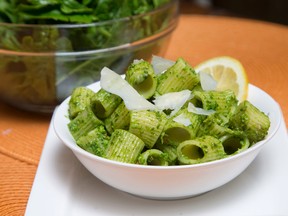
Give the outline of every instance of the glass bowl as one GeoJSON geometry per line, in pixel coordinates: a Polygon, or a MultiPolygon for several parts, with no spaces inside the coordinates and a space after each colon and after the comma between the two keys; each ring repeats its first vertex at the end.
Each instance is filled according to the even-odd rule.
{"type": "Polygon", "coordinates": [[[125,73],[126,67],[135,59],[140,59],[149,60],[152,55],[163,55],[168,45],[170,36],[177,25],[179,4],[177,0],[172,1],[155,10],[145,14],[88,24],[37,25],[0,23],[0,74],[1,78],[0,83],[0,98],[4,101],[12,105],[22,109],[39,112],[52,112],[57,105],[70,95],[74,88],[80,86],[85,86],[99,80],[99,74],[101,69],[106,66],[121,74],[125,73]]]}

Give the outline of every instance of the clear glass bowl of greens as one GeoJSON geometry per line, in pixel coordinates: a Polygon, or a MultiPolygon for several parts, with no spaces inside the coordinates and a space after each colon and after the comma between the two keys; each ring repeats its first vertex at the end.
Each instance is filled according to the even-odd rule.
{"type": "Polygon", "coordinates": [[[106,0],[100,1],[94,0],[80,1],[72,0],[68,2],[58,0],[48,1],[28,1],[29,3],[20,3],[26,1],[20,0],[12,1],[4,0],[0,8],[0,99],[21,109],[39,112],[50,112],[71,93],[76,86],[85,86],[99,80],[101,70],[105,65],[120,74],[124,74],[127,66],[135,59],[143,59],[148,60],[153,55],[163,55],[167,47],[171,34],[177,25],[178,15],[178,0],[130,1],[116,1],[106,0]]]}

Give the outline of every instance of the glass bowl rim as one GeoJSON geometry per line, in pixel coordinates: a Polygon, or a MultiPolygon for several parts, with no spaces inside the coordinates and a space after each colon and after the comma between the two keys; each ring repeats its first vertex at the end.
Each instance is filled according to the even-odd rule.
{"type": "Polygon", "coordinates": [[[168,35],[172,33],[175,28],[176,28],[178,21],[177,19],[173,19],[175,20],[168,26],[160,32],[156,34],[151,35],[148,37],[137,40],[133,42],[123,44],[112,47],[108,47],[106,48],[89,50],[81,51],[77,51],[69,52],[65,51],[45,52],[25,52],[21,51],[21,52],[17,51],[2,49],[0,47],[0,54],[10,55],[21,56],[40,56],[44,57],[47,56],[64,57],[68,57],[87,56],[99,54],[103,55],[105,53],[109,54],[109,53],[123,50],[128,49],[136,49],[139,47],[156,42],[156,41],[168,36],[168,35]]]}

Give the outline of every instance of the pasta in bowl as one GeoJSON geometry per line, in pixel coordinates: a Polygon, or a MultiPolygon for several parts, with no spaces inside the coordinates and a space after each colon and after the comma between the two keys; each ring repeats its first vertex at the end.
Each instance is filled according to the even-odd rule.
{"type": "MultiPolygon", "coordinates": [[[[149,112],[155,108],[150,103],[142,102],[142,99],[133,98],[132,106],[127,100],[124,106],[130,109],[136,109],[134,104],[141,107],[137,112],[129,113],[130,130],[115,129],[115,120],[109,118],[112,114],[99,105],[101,98],[107,98],[106,89],[121,95],[122,100],[126,96],[121,93],[129,91],[129,87],[121,86],[119,90],[113,81],[113,75],[108,71],[109,82],[95,83],[84,89],[78,89],[78,93],[73,92],[72,96],[66,99],[57,109],[53,118],[53,123],[56,133],[65,145],[70,148],[82,164],[94,175],[108,185],[131,194],[147,198],[168,200],[185,198],[195,196],[207,192],[223,185],[236,177],[245,170],[258,154],[263,146],[274,136],[280,124],[281,113],[278,104],[266,93],[253,85],[249,85],[248,102],[265,114],[269,120],[269,129],[261,141],[257,140],[253,135],[247,140],[240,135],[233,134],[233,139],[241,137],[241,147],[237,147],[237,151],[226,150],[221,144],[232,136],[223,136],[222,141],[218,141],[214,136],[205,134],[198,138],[181,140],[179,145],[174,143],[180,138],[186,137],[182,130],[178,130],[181,135],[176,132],[170,136],[163,136],[164,142],[171,142],[170,146],[177,145],[178,161],[172,160],[173,152],[169,155],[169,149],[165,149],[157,142],[165,130],[167,134],[172,123],[164,120],[159,113],[149,112]],[[94,118],[94,111],[79,111],[80,115],[76,114],[79,107],[79,94],[89,95],[90,89],[93,94],[99,93],[92,101],[94,107],[102,111],[98,114],[98,118],[94,118]],[[149,123],[157,121],[157,125],[153,125],[153,132],[158,134],[157,138],[145,133],[151,131],[146,128],[139,131],[139,122],[145,123],[146,119],[155,119],[149,123]],[[102,121],[96,131],[90,128],[92,121],[94,125],[102,121]],[[102,144],[98,147],[88,146],[94,141],[102,144]],[[249,144],[249,140],[256,140],[253,145],[249,144]],[[103,133],[103,129],[108,129],[109,133],[103,133]],[[106,86],[113,85],[114,90],[106,86]],[[123,148],[123,143],[130,144],[123,148]],[[130,149],[133,153],[126,153],[130,149]],[[143,112],[143,106],[147,106],[143,112]],[[73,104],[78,106],[73,108],[73,104]],[[207,143],[212,143],[209,147],[207,143]],[[212,151],[205,150],[210,148],[212,151]],[[84,126],[81,126],[84,121],[84,126]]],[[[113,94],[113,102],[118,102],[118,106],[109,103],[108,107],[113,106],[120,107],[122,101],[113,94]]],[[[199,120],[203,126],[204,119],[193,116],[190,120],[195,125],[199,120]]],[[[198,130],[197,134],[208,130],[207,126],[198,130]]],[[[125,117],[124,112],[119,111],[118,116],[125,117]]],[[[166,115],[171,116],[177,107],[166,115]]],[[[150,79],[149,86],[155,86],[150,79]]],[[[239,112],[235,117],[245,115],[239,112]]],[[[249,109],[245,106],[238,110],[249,109]]],[[[127,72],[125,80],[130,78],[127,72]]],[[[184,124],[183,118],[178,124],[184,124]]],[[[206,115],[215,115],[213,112],[206,115]]],[[[153,105],[158,105],[155,101],[153,105]]],[[[182,112],[179,108],[177,112],[182,112]]],[[[189,130],[189,134],[194,133],[189,130]]],[[[185,99],[183,103],[187,104],[185,99]]],[[[162,90],[166,88],[162,86],[162,90]]]]}

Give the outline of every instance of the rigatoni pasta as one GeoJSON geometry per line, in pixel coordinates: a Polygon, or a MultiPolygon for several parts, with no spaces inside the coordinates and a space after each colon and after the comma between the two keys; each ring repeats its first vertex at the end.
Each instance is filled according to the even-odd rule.
{"type": "Polygon", "coordinates": [[[181,143],[177,148],[178,159],[180,164],[182,164],[186,165],[207,162],[223,158],[226,156],[223,145],[222,144],[220,140],[214,137],[205,135],[192,140],[187,140],[181,143]]]}
{"type": "Polygon", "coordinates": [[[137,160],[139,156],[145,145],[143,141],[135,135],[125,130],[120,129],[116,129],[111,136],[111,138],[108,144],[107,150],[105,156],[108,160],[109,159],[121,162],[130,163],[135,163],[137,160]]]}
{"type": "Polygon", "coordinates": [[[130,112],[126,107],[123,101],[119,104],[119,105],[109,117],[104,120],[105,126],[107,131],[111,134],[112,134],[115,129],[123,129],[128,130],[130,123],[130,112]]]}
{"type": "Polygon", "coordinates": [[[149,62],[142,60],[135,60],[127,69],[125,78],[131,86],[136,89],[139,93],[141,95],[145,98],[150,98],[154,95],[157,85],[157,79],[151,64],[149,62]]]}
{"type": "Polygon", "coordinates": [[[71,99],[69,102],[69,110],[68,108],[69,118],[71,119],[75,118],[78,114],[79,112],[83,111],[86,107],[90,105],[91,98],[94,94],[94,92],[92,90],[85,87],[77,87],[79,88],[75,88],[73,92],[72,91],[71,99]]]}
{"type": "Polygon", "coordinates": [[[194,113],[189,112],[187,109],[188,108],[184,108],[179,111],[171,118],[169,120],[163,130],[162,137],[162,142],[169,145],[176,145],[176,146],[181,142],[188,139],[192,139],[195,138],[201,124],[203,120],[204,119],[202,115],[198,115],[194,113]]]}
{"type": "Polygon", "coordinates": [[[68,127],[73,137],[76,141],[82,136],[86,135],[86,134],[100,125],[104,125],[103,121],[102,121],[96,117],[96,116],[93,112],[90,106],[87,106],[84,110],[79,113],[78,114],[73,120],[72,119],[68,125],[68,127]]]}
{"type": "Polygon", "coordinates": [[[103,89],[101,89],[91,97],[90,101],[92,109],[96,116],[101,119],[104,119],[111,115],[112,113],[118,106],[122,101],[122,99],[118,96],[114,94],[108,92],[103,89]]]}
{"type": "Polygon", "coordinates": [[[187,89],[191,90],[200,82],[199,77],[196,73],[194,69],[182,58],[179,58],[174,65],[173,65],[158,77],[158,84],[156,90],[158,93],[162,95],[169,92],[176,92],[187,89]]]}
{"type": "Polygon", "coordinates": [[[162,145],[159,141],[157,144],[156,142],[155,148],[163,152],[166,156],[166,160],[168,161],[168,165],[176,165],[177,163],[177,158],[178,160],[177,153],[177,147],[175,146],[163,144],[162,145]]]}
{"type": "Polygon", "coordinates": [[[208,116],[204,119],[202,123],[199,127],[197,134],[198,137],[205,135],[209,135],[214,136],[218,138],[231,133],[232,130],[229,127],[229,118],[222,113],[220,112],[216,112],[208,116]]]}
{"type": "Polygon", "coordinates": [[[103,125],[99,125],[94,129],[90,131],[85,135],[80,137],[77,141],[77,145],[78,145],[82,148],[91,153],[102,157],[106,155],[106,151],[110,138],[110,137],[105,129],[103,125]]]}
{"type": "Polygon", "coordinates": [[[255,143],[263,139],[267,134],[268,130],[270,126],[270,122],[269,117],[248,101],[243,101],[237,108],[236,110],[231,118],[231,123],[230,121],[231,127],[232,129],[237,130],[244,131],[251,143],[255,143]]]}
{"type": "Polygon", "coordinates": [[[195,95],[196,103],[196,107],[197,105],[205,109],[206,110],[212,110],[224,112],[229,113],[233,107],[236,107],[237,103],[238,102],[234,93],[232,90],[218,91],[213,90],[215,91],[194,91],[193,94],[195,95]]]}
{"type": "Polygon", "coordinates": [[[153,148],[154,145],[158,139],[163,130],[164,127],[167,121],[167,117],[164,112],[160,111],[156,111],[144,110],[142,111],[133,111],[131,112],[130,121],[129,131],[140,138],[145,142],[145,146],[150,149],[153,148]]]}
{"type": "Polygon", "coordinates": [[[85,87],[80,87],[74,90],[69,102],[69,115],[70,121],[68,127],[78,146],[95,155],[120,162],[147,165],[165,166],[188,165],[207,162],[231,156],[246,150],[255,143],[265,138],[268,132],[270,121],[267,115],[261,111],[248,101],[238,102],[233,90],[219,91],[202,89],[199,76],[189,64],[180,57],[175,63],[160,74],[156,74],[152,66],[149,62],[142,60],[135,61],[128,67],[125,80],[121,76],[106,68],[102,70],[101,74],[105,75],[105,79],[100,81],[101,86],[105,86],[105,91],[102,87],[97,93],[85,87]],[[121,87],[125,86],[125,91],[121,91],[121,87]],[[112,75],[113,83],[109,80],[112,75]]]}
{"type": "Polygon", "coordinates": [[[139,164],[146,165],[153,165],[164,166],[168,166],[169,164],[168,160],[167,155],[158,149],[148,149],[141,154],[138,159],[139,164]]]}

